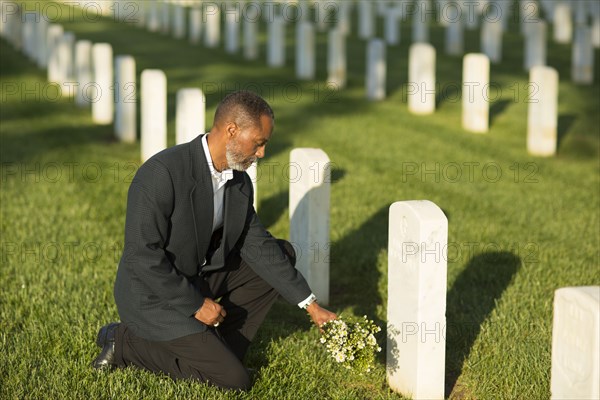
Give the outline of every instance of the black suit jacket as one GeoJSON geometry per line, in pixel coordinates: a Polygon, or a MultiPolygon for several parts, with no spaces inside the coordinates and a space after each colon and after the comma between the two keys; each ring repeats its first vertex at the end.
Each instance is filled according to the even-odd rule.
{"type": "Polygon", "coordinates": [[[204,331],[208,328],[192,316],[203,303],[204,296],[194,282],[200,272],[222,268],[227,257],[233,251],[239,251],[241,256],[259,276],[263,278],[291,303],[296,304],[308,297],[311,291],[304,278],[292,265],[273,238],[261,224],[252,205],[253,187],[249,177],[245,172],[234,171],[234,178],[226,183],[224,197],[224,231],[220,246],[211,258],[211,263],[203,266],[212,234],[213,210],[213,191],[210,172],[201,142],[202,135],[190,142],[167,149],[157,154],[143,164],[136,173],[128,192],[124,251],[118,267],[114,291],[115,299],[121,320],[138,336],[150,340],[162,341],[204,331]]]}

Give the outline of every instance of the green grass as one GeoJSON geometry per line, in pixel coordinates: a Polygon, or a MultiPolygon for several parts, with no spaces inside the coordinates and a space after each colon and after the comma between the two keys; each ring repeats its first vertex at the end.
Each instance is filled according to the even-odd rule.
{"type": "MultiPolygon", "coordinates": [[[[270,69],[265,66],[263,45],[259,62],[245,62],[233,56],[104,19],[91,23],[63,12],[64,26],[79,38],[110,42],[116,54],[131,54],[136,58],[138,75],[145,68],[162,68],[168,77],[169,111],[169,146],[174,143],[175,92],[182,87],[201,87],[206,91],[208,124],[221,97],[235,88],[254,88],[263,94],[276,110],[276,129],[261,166],[259,214],[274,236],[288,237],[287,181],[285,168],[291,148],[321,147],[335,164],[331,194],[331,307],[335,312],[367,314],[385,326],[387,282],[387,209],[396,200],[430,199],[448,215],[449,225],[446,392],[454,398],[501,399],[544,399],[549,397],[553,290],[563,286],[599,285],[600,142],[598,84],[587,87],[570,84],[570,47],[550,43],[548,60],[560,73],[559,127],[560,143],[557,157],[543,159],[530,156],[526,153],[527,76],[522,70],[522,41],[515,24],[504,40],[504,63],[492,66],[491,78],[503,91],[492,105],[492,124],[488,135],[473,135],[460,128],[461,106],[447,89],[434,116],[420,117],[409,114],[404,99],[410,24],[402,24],[402,45],[388,48],[388,99],[375,104],[364,100],[365,43],[352,36],[348,43],[349,87],[342,91],[325,90],[326,36],[319,32],[317,82],[294,81],[293,28],[288,26],[287,68],[270,69]]],[[[77,109],[69,99],[50,100],[41,95],[47,87],[45,74],[1,40],[0,79],[2,94],[0,118],[2,270],[0,277],[0,398],[40,398],[373,399],[401,398],[387,389],[383,355],[372,375],[357,377],[345,373],[328,360],[307,317],[293,305],[277,302],[247,355],[246,364],[260,371],[252,392],[242,395],[129,369],[99,374],[88,365],[98,352],[93,340],[100,325],[118,318],[111,291],[122,246],[126,195],[131,175],[139,163],[139,145],[117,143],[110,127],[93,125],[89,111],[77,109]],[[10,85],[17,85],[19,94],[10,94],[10,85]]],[[[461,59],[443,55],[443,29],[433,26],[430,37],[438,50],[437,79],[443,89],[460,84],[461,59]]],[[[478,51],[478,31],[466,31],[466,51],[478,51]]],[[[596,54],[595,82],[600,81],[598,50],[596,54]]]]}

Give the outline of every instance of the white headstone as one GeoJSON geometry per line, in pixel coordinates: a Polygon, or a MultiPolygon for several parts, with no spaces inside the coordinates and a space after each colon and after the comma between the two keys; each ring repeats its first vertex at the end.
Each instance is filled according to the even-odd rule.
{"type": "MultiPolygon", "coordinates": [[[[136,2],[134,6],[137,6],[137,10],[134,15],[131,22],[135,22],[135,25],[140,28],[146,27],[148,20],[148,5],[146,1],[141,0],[136,2]]],[[[128,8],[127,4],[125,7],[128,8]]]]}
{"type": "Polygon", "coordinates": [[[296,250],[297,256],[296,267],[306,279],[313,292],[317,297],[320,303],[329,304],[329,247],[330,193],[330,161],[327,155],[321,149],[303,148],[293,149],[290,155],[290,170],[289,177],[290,181],[289,196],[290,228],[290,241],[296,250]]]}
{"type": "Polygon", "coordinates": [[[121,141],[131,143],[135,142],[137,129],[136,120],[136,105],[137,101],[136,97],[136,66],[134,58],[128,54],[115,57],[115,84],[116,88],[115,99],[115,135],[121,141]]]}
{"type": "Polygon", "coordinates": [[[148,16],[147,25],[147,29],[152,32],[157,32],[160,30],[161,26],[158,7],[159,5],[158,1],[149,1],[145,2],[148,8],[147,10],[148,16]]]}
{"type": "Polygon", "coordinates": [[[55,51],[57,52],[58,60],[58,82],[61,86],[61,90],[62,96],[69,97],[73,96],[75,91],[74,82],[74,50],[75,36],[73,32],[64,32],[62,36],[59,39],[55,51]]]}
{"type": "Polygon", "coordinates": [[[593,19],[591,31],[592,43],[595,49],[596,48],[600,48],[600,15],[593,17],[593,19]]]}
{"type": "Polygon", "coordinates": [[[399,19],[397,14],[393,12],[388,12],[385,16],[385,37],[387,45],[396,45],[399,43],[400,39],[399,23],[399,19]]]}
{"type": "Polygon", "coordinates": [[[527,38],[528,32],[533,25],[538,23],[542,21],[539,17],[539,8],[538,3],[534,0],[520,0],[520,30],[521,34],[527,38]]]}
{"type": "Polygon", "coordinates": [[[567,287],[556,290],[554,298],[554,311],[552,341],[551,394],[551,399],[555,400],[582,399],[600,399],[600,286],[588,286],[586,287],[567,287]]]}
{"type": "Polygon", "coordinates": [[[329,31],[328,36],[328,75],[327,82],[334,86],[335,88],[340,89],[346,87],[346,49],[345,36],[338,27],[329,31]]]}
{"type": "Polygon", "coordinates": [[[75,79],[77,83],[75,95],[75,102],[78,107],[88,107],[90,104],[90,90],[95,92],[93,86],[96,84],[92,82],[92,67],[91,62],[92,42],[88,40],[78,40],[75,45],[75,79]]]}
{"type": "Polygon", "coordinates": [[[186,22],[185,7],[181,4],[172,4],[172,11],[173,12],[172,19],[173,17],[172,26],[172,32],[173,36],[177,39],[182,39],[185,37],[186,27],[186,22]]]}
{"type": "Polygon", "coordinates": [[[40,17],[39,21],[36,26],[36,36],[37,46],[36,61],[39,68],[46,68],[48,60],[47,37],[49,23],[48,19],[44,17],[40,17]]]}
{"type": "Polygon", "coordinates": [[[415,12],[414,11],[412,22],[412,43],[427,43],[429,40],[429,32],[425,10],[425,3],[421,0],[417,0],[415,12]]]}
{"type": "Polygon", "coordinates": [[[484,19],[482,24],[481,41],[481,52],[487,55],[492,63],[499,63],[502,59],[502,36],[503,30],[501,21],[484,19]]]}
{"type": "Polygon", "coordinates": [[[480,3],[477,1],[465,0],[461,0],[460,4],[461,6],[461,12],[463,16],[464,14],[465,25],[467,29],[472,30],[476,29],[479,25],[479,21],[480,15],[479,11],[475,6],[480,3]]]}
{"type": "Polygon", "coordinates": [[[21,17],[23,23],[21,35],[22,34],[23,51],[26,56],[31,60],[35,60],[35,56],[37,51],[36,32],[36,20],[39,19],[39,15],[34,12],[24,12],[21,17]]]}
{"type": "Polygon", "coordinates": [[[259,57],[258,38],[258,26],[260,18],[260,9],[256,6],[246,8],[243,14],[244,19],[243,24],[243,35],[244,57],[249,60],[255,60],[259,57]]]}
{"type": "Polygon", "coordinates": [[[555,154],[557,149],[557,128],[558,116],[557,112],[558,98],[558,84],[559,78],[558,73],[554,68],[543,66],[535,66],[530,69],[530,91],[528,111],[528,119],[527,148],[529,153],[536,156],[551,156],[555,154]]]}
{"type": "Polygon", "coordinates": [[[572,48],[572,67],[571,69],[573,82],[580,84],[592,84],[594,77],[594,49],[592,44],[591,31],[587,26],[577,26],[575,32],[575,39],[572,48]]]}
{"type": "MultiPolygon", "coordinates": [[[[579,0],[571,2],[574,8],[575,20],[576,25],[588,25],[588,14],[590,3],[586,0],[579,0]]],[[[591,0],[596,1],[598,0],[591,0]]]]}
{"type": "Polygon", "coordinates": [[[358,30],[359,38],[367,40],[374,36],[374,30],[375,32],[374,24],[375,24],[373,12],[373,8],[372,4],[370,0],[360,0],[358,4],[359,8],[358,13],[359,17],[358,30]]]}
{"type": "Polygon", "coordinates": [[[95,123],[103,125],[112,123],[114,110],[114,98],[112,89],[114,76],[113,73],[113,56],[111,44],[106,43],[95,43],[92,47],[93,78],[96,90],[95,96],[92,97],[92,118],[95,123]]]}
{"type": "Polygon", "coordinates": [[[227,53],[233,54],[237,53],[239,49],[239,41],[240,19],[240,11],[238,7],[233,7],[235,8],[227,9],[225,16],[225,25],[226,23],[225,32],[225,49],[227,53]]]}
{"type": "Polygon", "coordinates": [[[408,100],[408,108],[411,113],[416,114],[432,114],[435,110],[435,88],[436,82],[435,75],[436,53],[434,48],[430,44],[424,43],[417,43],[410,46],[409,57],[408,100]]]}
{"type": "Polygon", "coordinates": [[[296,67],[296,75],[298,79],[310,80],[314,79],[315,73],[315,34],[313,25],[309,22],[299,22],[296,26],[296,57],[295,61],[296,67]]]}
{"type": "Polygon", "coordinates": [[[388,383],[393,390],[416,400],[423,399],[444,399],[445,353],[447,262],[442,250],[447,248],[448,234],[448,221],[441,209],[430,201],[404,201],[392,203],[389,213],[388,255],[387,355],[386,366],[388,383]]]}
{"type": "Polygon", "coordinates": [[[329,1],[317,0],[314,2],[315,10],[315,21],[318,31],[323,32],[327,30],[327,24],[330,19],[329,14],[333,5],[336,4],[329,1]]]}
{"type": "Polygon", "coordinates": [[[184,88],[177,91],[176,106],[176,144],[187,143],[199,135],[205,133],[205,97],[201,89],[195,88],[184,88]]]}
{"type": "Polygon", "coordinates": [[[384,41],[380,39],[373,39],[368,42],[367,49],[366,74],[366,91],[367,99],[372,100],[381,100],[385,99],[386,95],[386,46],[384,41]]]}
{"type": "Polygon", "coordinates": [[[351,8],[353,3],[349,1],[342,1],[337,4],[337,27],[343,35],[347,35],[350,33],[351,25],[350,15],[351,13],[351,8]]]}
{"type": "Polygon", "coordinates": [[[47,79],[50,82],[59,82],[60,78],[59,61],[58,44],[63,34],[63,26],[56,24],[50,24],[48,28],[47,35],[47,41],[48,59],[47,63],[48,67],[47,74],[48,72],[47,79]]]}
{"type": "Polygon", "coordinates": [[[205,16],[204,22],[205,22],[204,30],[205,28],[204,37],[204,43],[206,47],[211,48],[215,48],[219,46],[220,40],[220,12],[219,3],[213,2],[205,4],[204,10],[205,16]]]}
{"type": "Polygon", "coordinates": [[[191,7],[189,15],[189,37],[190,43],[195,44],[200,43],[201,38],[202,34],[202,9],[199,7],[191,7]]]}
{"type": "Polygon", "coordinates": [[[449,20],[447,23],[446,33],[445,50],[446,54],[454,56],[459,56],[463,55],[464,51],[464,32],[463,23],[461,19],[456,19],[454,20],[449,20]]]}
{"type": "Polygon", "coordinates": [[[546,50],[547,46],[546,41],[547,26],[545,21],[540,21],[538,22],[529,24],[525,38],[524,55],[524,67],[526,71],[529,71],[531,67],[535,66],[546,65],[546,50]]]}
{"type": "Polygon", "coordinates": [[[170,25],[171,23],[170,19],[170,15],[171,11],[169,2],[165,0],[160,0],[156,2],[160,3],[159,4],[160,28],[160,32],[165,34],[169,33],[171,29],[170,25]]]}
{"type": "Polygon", "coordinates": [[[285,22],[282,16],[275,16],[273,20],[268,23],[267,53],[267,64],[271,67],[281,67],[285,65],[285,22]]]}
{"type": "Polygon", "coordinates": [[[167,85],[166,76],[162,70],[148,69],[141,72],[141,158],[143,163],[155,154],[166,148],[167,144],[167,85]]]}
{"type": "Polygon", "coordinates": [[[571,8],[568,2],[561,1],[557,3],[554,7],[553,27],[554,37],[555,42],[563,44],[569,44],[572,40],[572,36],[573,26],[571,8]]]}
{"type": "Polygon", "coordinates": [[[468,54],[464,57],[463,64],[462,115],[462,125],[465,130],[477,133],[487,133],[489,125],[489,83],[490,63],[488,57],[483,54],[468,54]]]}

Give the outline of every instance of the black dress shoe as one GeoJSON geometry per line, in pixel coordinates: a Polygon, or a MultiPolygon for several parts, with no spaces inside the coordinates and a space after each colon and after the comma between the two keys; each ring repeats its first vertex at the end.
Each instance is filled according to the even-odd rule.
{"type": "Polygon", "coordinates": [[[116,367],[115,356],[115,334],[116,330],[120,324],[118,323],[111,323],[104,326],[99,330],[96,341],[97,345],[102,348],[100,354],[96,357],[92,363],[93,368],[98,369],[108,369],[116,367]]]}

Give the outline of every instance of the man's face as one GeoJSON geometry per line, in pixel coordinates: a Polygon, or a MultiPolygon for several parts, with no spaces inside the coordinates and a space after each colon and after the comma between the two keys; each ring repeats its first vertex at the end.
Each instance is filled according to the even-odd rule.
{"type": "Polygon", "coordinates": [[[271,136],[273,128],[273,122],[271,118],[265,114],[260,117],[260,126],[253,126],[243,130],[238,129],[237,134],[230,139],[226,145],[226,157],[229,168],[240,171],[244,171],[249,168],[251,164],[259,158],[263,158],[265,154],[265,148],[267,143],[271,136]]]}

